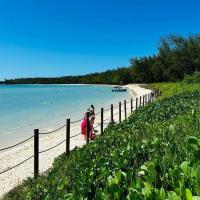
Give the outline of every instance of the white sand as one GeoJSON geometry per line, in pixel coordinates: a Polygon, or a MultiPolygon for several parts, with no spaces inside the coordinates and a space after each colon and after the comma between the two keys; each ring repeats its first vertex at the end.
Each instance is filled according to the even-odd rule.
{"type": "MultiPolygon", "coordinates": [[[[0,174],[0,197],[19,184],[28,177],[33,177],[33,171],[34,167],[33,158],[30,159],[30,160],[15,168],[3,174],[0,174]]],[[[0,153],[0,172],[13,166],[19,163],[29,157],[33,155],[33,139],[26,143],[7,151],[0,153]]],[[[39,167],[40,173],[44,172],[51,167],[53,162],[54,158],[65,152],[65,142],[57,147],[47,152],[43,153],[39,155],[39,167]]],[[[57,132],[46,135],[40,135],[40,142],[39,140],[40,151],[47,149],[57,144],[65,139],[66,131],[65,126],[63,129],[57,132]]],[[[128,88],[135,96],[141,96],[145,94],[150,93],[151,91],[143,88],[136,84],[130,84],[124,87],[128,88]]],[[[86,142],[82,135],[78,135],[70,140],[70,149],[72,149],[76,146],[82,147],[86,142]]],[[[80,132],[80,122],[71,125],[71,136],[72,136],[80,132]]],[[[114,121],[119,123],[119,118],[118,113],[119,109],[118,107],[118,103],[114,103],[114,121]]],[[[104,129],[110,121],[110,110],[104,112],[104,118],[105,120],[104,129]]],[[[94,127],[100,123],[100,114],[96,116],[94,127]]],[[[130,99],[127,102],[127,115],[130,116],[130,99]]],[[[125,120],[124,112],[122,112],[122,120],[125,120]]],[[[96,109],[96,113],[100,112],[100,108],[96,109]]],[[[122,101],[122,111],[124,110],[124,106],[122,101]]],[[[100,125],[97,129],[100,134],[100,125]]],[[[133,101],[133,105],[135,109],[135,101],[133,101]]],[[[107,110],[110,106],[104,109],[107,110]]]]}

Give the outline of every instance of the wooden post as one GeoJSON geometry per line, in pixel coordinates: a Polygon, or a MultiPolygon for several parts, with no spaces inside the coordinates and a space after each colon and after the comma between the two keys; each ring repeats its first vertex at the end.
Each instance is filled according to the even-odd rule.
{"type": "Polygon", "coordinates": [[[119,123],[121,123],[121,102],[119,102],[119,123]]]}
{"type": "Polygon", "coordinates": [[[70,152],[70,119],[67,119],[66,124],[66,155],[69,156],[70,152]]]}
{"type": "Polygon", "coordinates": [[[157,90],[155,88],[154,93],[154,99],[158,98],[157,97],[157,90]]]}
{"type": "Polygon", "coordinates": [[[158,97],[161,96],[161,92],[162,91],[158,90],[158,97]]]}
{"type": "Polygon", "coordinates": [[[144,96],[142,96],[142,102],[141,103],[143,107],[144,105],[144,96]]]}
{"type": "Polygon", "coordinates": [[[136,110],[138,110],[138,98],[136,98],[136,110]]]}
{"type": "Polygon", "coordinates": [[[150,94],[150,104],[152,101],[152,91],[150,94]]]}
{"type": "Polygon", "coordinates": [[[142,97],[140,95],[140,106],[141,108],[142,97]]]}
{"type": "Polygon", "coordinates": [[[34,178],[36,179],[38,177],[39,173],[39,129],[34,129],[34,178]]]}
{"type": "Polygon", "coordinates": [[[89,136],[90,132],[90,127],[89,116],[89,112],[87,112],[86,119],[87,122],[86,123],[87,137],[86,144],[89,144],[89,140],[90,134],[89,136]]]}
{"type": "Polygon", "coordinates": [[[113,104],[111,104],[111,123],[114,123],[113,114],[113,104]]]}
{"type": "Polygon", "coordinates": [[[124,100],[124,108],[125,120],[127,117],[126,104],[126,100],[124,100]]]}
{"type": "Polygon", "coordinates": [[[133,111],[133,99],[131,97],[131,114],[133,111]]]}
{"type": "Polygon", "coordinates": [[[102,107],[101,109],[101,135],[103,132],[103,111],[104,111],[102,107]]]}

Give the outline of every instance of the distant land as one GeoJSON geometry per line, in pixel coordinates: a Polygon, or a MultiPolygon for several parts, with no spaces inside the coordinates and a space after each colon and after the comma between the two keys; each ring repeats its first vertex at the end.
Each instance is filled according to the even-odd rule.
{"type": "Polygon", "coordinates": [[[176,35],[170,35],[166,38],[162,38],[158,47],[158,52],[156,55],[148,56],[137,58],[130,58],[130,66],[126,67],[121,67],[117,69],[109,70],[104,72],[87,74],[88,75],[70,76],[66,76],[51,78],[52,77],[46,78],[41,77],[33,78],[21,78],[5,80],[0,82],[2,84],[114,84],[143,83],[162,82],[175,81],[182,80],[185,75],[189,75],[195,72],[200,72],[200,34],[196,34],[194,35],[190,35],[187,37],[176,35]]]}
{"type": "Polygon", "coordinates": [[[119,84],[121,83],[126,84],[131,82],[131,68],[122,67],[121,68],[110,70],[104,71],[106,72],[97,73],[93,73],[85,75],[71,76],[54,77],[50,77],[24,78],[10,79],[2,82],[0,83],[7,84],[119,84]]]}

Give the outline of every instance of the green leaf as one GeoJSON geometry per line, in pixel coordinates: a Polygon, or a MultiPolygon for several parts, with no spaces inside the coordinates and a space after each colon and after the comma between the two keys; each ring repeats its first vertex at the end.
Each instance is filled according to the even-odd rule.
{"type": "Polygon", "coordinates": [[[189,170],[189,162],[185,161],[182,163],[181,163],[180,167],[184,173],[184,174],[188,174],[189,170]]]}
{"type": "Polygon", "coordinates": [[[174,191],[171,191],[167,193],[168,195],[168,199],[171,200],[181,200],[181,197],[177,195],[174,191]]]}
{"type": "Polygon", "coordinates": [[[198,141],[197,137],[191,136],[189,136],[188,139],[188,143],[191,144],[198,145],[198,141]]]}
{"type": "Polygon", "coordinates": [[[133,188],[129,188],[129,192],[127,198],[127,200],[132,200],[137,198],[137,192],[138,194],[137,190],[136,190],[133,188]]]}
{"type": "Polygon", "coordinates": [[[161,188],[159,192],[159,199],[161,200],[165,200],[166,194],[164,188],[161,188]]]}
{"type": "Polygon", "coordinates": [[[146,197],[148,198],[152,193],[152,189],[153,189],[151,185],[147,182],[144,182],[144,186],[145,186],[142,190],[142,194],[146,197]]]}
{"type": "Polygon", "coordinates": [[[200,200],[200,196],[194,196],[193,195],[192,200],[200,200]]]}
{"type": "Polygon", "coordinates": [[[142,165],[141,168],[141,170],[145,170],[148,171],[148,168],[144,165],[142,165]]]}
{"type": "Polygon", "coordinates": [[[176,132],[175,131],[175,129],[174,125],[170,125],[169,127],[169,131],[172,133],[176,132]]]}
{"type": "Polygon", "coordinates": [[[185,190],[186,200],[192,200],[193,198],[192,197],[192,193],[187,187],[185,190]]]}

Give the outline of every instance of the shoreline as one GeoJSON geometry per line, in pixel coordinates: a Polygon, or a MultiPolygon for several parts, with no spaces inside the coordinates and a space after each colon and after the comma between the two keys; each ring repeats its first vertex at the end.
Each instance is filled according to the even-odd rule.
{"type": "MultiPolygon", "coordinates": [[[[33,157],[31,159],[18,167],[0,175],[0,186],[1,184],[0,193],[0,197],[19,184],[28,177],[33,177],[33,157]]],[[[0,171],[2,171],[21,162],[27,158],[33,155],[33,137],[29,142],[25,143],[20,146],[10,150],[0,153],[0,160],[1,162],[0,171]]],[[[44,172],[51,168],[54,158],[65,152],[65,142],[54,149],[44,153],[40,154],[39,159],[39,163],[40,173],[44,172]]],[[[65,127],[62,130],[55,133],[52,133],[48,135],[40,135],[40,147],[39,151],[43,151],[59,143],[65,139],[65,127]]],[[[146,94],[150,92],[150,90],[145,89],[140,86],[136,84],[130,84],[125,86],[131,93],[135,97],[146,94]]],[[[81,134],[76,137],[70,139],[70,150],[77,146],[80,147],[86,144],[86,142],[81,134]]],[[[71,136],[72,136],[80,132],[80,125],[81,121],[71,125],[71,136]]],[[[118,116],[118,102],[114,102],[114,121],[118,122],[119,117],[118,116]]],[[[104,112],[105,126],[106,127],[110,120],[110,110],[104,112]]],[[[98,125],[100,121],[100,114],[96,115],[94,127],[98,125]]],[[[130,116],[130,102],[127,102],[127,115],[130,116]]],[[[100,127],[97,127],[98,135],[100,132],[100,127]]],[[[122,112],[122,121],[125,118],[122,112]]],[[[100,108],[95,112],[98,113],[100,108]]]]}
{"type": "Polygon", "coordinates": [[[141,84],[129,84],[125,86],[122,86],[126,88],[133,93],[135,97],[136,96],[137,97],[142,96],[147,93],[151,93],[152,91],[149,89],[143,88],[141,84]]]}
{"type": "Polygon", "coordinates": [[[46,84],[38,83],[32,83],[34,84],[29,83],[25,84],[27,83],[18,84],[20,83],[16,84],[1,84],[0,82],[0,85],[71,85],[75,86],[76,85],[81,85],[79,86],[84,85],[92,85],[99,86],[97,85],[102,86],[100,85],[105,86],[117,86],[114,84],[90,84],[84,83],[86,84],[82,83],[84,84],[79,83],[75,84],[69,84],[65,83],[67,84],[60,83],[62,84],[56,83],[50,83],[46,84]]]}
{"type": "MultiPolygon", "coordinates": [[[[2,95],[6,94],[8,99],[8,92],[10,87],[17,88],[16,91],[20,91],[21,89],[26,92],[38,90],[39,91],[44,91],[46,98],[42,98],[42,92],[36,92],[39,96],[39,100],[34,103],[28,105],[28,101],[26,99],[22,99],[22,104],[20,100],[16,102],[14,100],[10,99],[8,104],[3,108],[8,107],[8,109],[3,109],[1,113],[5,113],[0,120],[1,124],[0,144],[1,148],[7,147],[24,140],[25,139],[32,135],[35,128],[39,128],[41,132],[42,131],[51,131],[65,123],[67,118],[69,118],[74,121],[80,118],[83,114],[88,106],[92,104],[103,107],[109,104],[113,103],[113,99],[118,98],[120,102],[123,95],[116,96],[114,94],[114,98],[110,91],[113,86],[106,85],[108,86],[100,85],[102,86],[90,85],[75,85],[77,86],[71,85],[24,85],[14,86],[10,85],[4,89],[4,85],[2,88],[0,86],[0,91],[2,95]],[[83,97],[83,101],[80,95],[76,95],[80,92],[82,95],[84,91],[91,91],[93,96],[90,100],[90,98],[83,97]],[[72,93],[76,96],[72,101],[72,95],[67,95],[68,91],[72,91],[72,93]],[[105,98],[101,93],[101,91],[106,93],[105,98]],[[54,92],[57,93],[54,99],[54,92]],[[99,95],[96,98],[93,94],[99,95]],[[18,104],[21,106],[12,106],[18,104]],[[35,109],[30,108],[33,105],[35,109]],[[11,108],[16,109],[15,112],[11,108]],[[25,105],[26,107],[22,106],[25,105]]],[[[128,95],[124,98],[128,99],[131,94],[127,93],[128,95]]],[[[34,99],[38,99],[35,96],[34,99]]]]}

